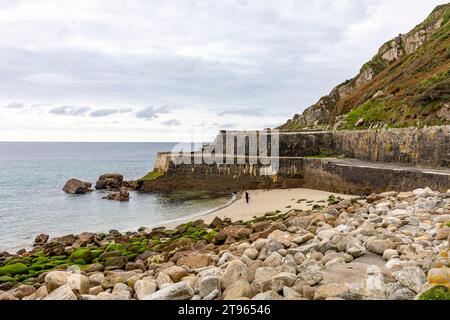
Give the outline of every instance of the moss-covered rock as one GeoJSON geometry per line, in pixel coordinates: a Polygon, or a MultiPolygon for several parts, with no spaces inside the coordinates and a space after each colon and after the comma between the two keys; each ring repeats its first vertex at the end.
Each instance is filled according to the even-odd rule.
{"type": "Polygon", "coordinates": [[[36,263],[32,265],[29,268],[30,272],[32,271],[30,270],[35,271],[39,271],[44,269],[45,268],[44,265],[36,263]]]}
{"type": "Polygon", "coordinates": [[[77,260],[81,259],[85,261],[85,263],[89,263],[92,261],[93,257],[90,248],[79,248],[72,253],[69,258],[70,261],[74,262],[77,260]]]}
{"type": "Polygon", "coordinates": [[[423,293],[419,296],[419,300],[450,300],[450,289],[444,286],[438,285],[439,286],[435,286],[432,288],[423,293]]]}
{"type": "Polygon", "coordinates": [[[83,259],[76,259],[74,262],[75,264],[80,265],[86,265],[86,261],[83,259]]]}
{"type": "Polygon", "coordinates": [[[7,275],[15,275],[28,273],[28,268],[25,264],[21,263],[16,263],[14,264],[9,264],[2,267],[0,267],[0,276],[7,275]]]}
{"type": "Polygon", "coordinates": [[[15,283],[18,281],[14,278],[9,276],[1,276],[0,279],[0,283],[5,283],[9,282],[10,283],[15,283]]]}

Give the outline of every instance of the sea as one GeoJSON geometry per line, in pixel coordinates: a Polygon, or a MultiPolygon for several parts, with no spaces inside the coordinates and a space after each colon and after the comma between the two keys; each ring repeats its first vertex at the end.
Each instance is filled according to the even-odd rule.
{"type": "Polygon", "coordinates": [[[156,226],[168,221],[178,220],[188,217],[200,216],[225,205],[231,201],[231,194],[211,197],[199,196],[185,196],[132,192],[129,202],[121,202],[102,199],[105,191],[96,191],[82,195],[73,195],[65,193],[62,189],[67,179],[74,178],[95,183],[99,176],[105,173],[121,173],[125,180],[139,179],[153,169],[155,158],[158,151],[169,151],[180,145],[176,143],[109,143],[61,142],[0,142],[0,251],[8,251],[12,253],[23,248],[30,249],[37,234],[45,233],[53,237],[84,232],[106,232],[110,230],[135,231],[140,227],[149,227],[156,226]]]}

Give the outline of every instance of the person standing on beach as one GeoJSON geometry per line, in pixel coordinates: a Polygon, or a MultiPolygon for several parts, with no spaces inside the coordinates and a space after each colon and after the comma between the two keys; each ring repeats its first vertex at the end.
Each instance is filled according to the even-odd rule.
{"type": "Polygon", "coordinates": [[[249,194],[246,190],[245,195],[247,205],[249,202],[249,194]]]}

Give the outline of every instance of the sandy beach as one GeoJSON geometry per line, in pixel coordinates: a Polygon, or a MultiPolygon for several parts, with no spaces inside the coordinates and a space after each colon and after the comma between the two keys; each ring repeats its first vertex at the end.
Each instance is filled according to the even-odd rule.
{"type": "Polygon", "coordinates": [[[242,194],[236,195],[236,199],[228,205],[222,208],[201,216],[192,217],[192,216],[161,224],[168,228],[173,228],[180,224],[196,219],[202,219],[208,224],[217,216],[221,218],[230,218],[234,221],[239,220],[247,220],[257,216],[263,215],[268,212],[272,212],[277,210],[284,213],[293,209],[306,210],[311,209],[313,205],[327,205],[326,201],[330,195],[347,199],[352,198],[357,196],[341,194],[309,189],[298,188],[294,189],[255,190],[248,191],[250,200],[248,204],[242,194]]]}

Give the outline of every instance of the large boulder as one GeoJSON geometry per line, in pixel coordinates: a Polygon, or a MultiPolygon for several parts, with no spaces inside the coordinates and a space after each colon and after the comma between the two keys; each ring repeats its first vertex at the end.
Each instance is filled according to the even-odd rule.
{"type": "Polygon", "coordinates": [[[75,194],[84,194],[88,192],[93,191],[91,183],[72,178],[73,179],[68,180],[63,188],[63,189],[66,193],[75,194]]]}
{"type": "Polygon", "coordinates": [[[76,292],[81,294],[85,294],[89,293],[89,279],[85,276],[81,274],[73,273],[65,271],[59,271],[55,270],[57,271],[52,271],[47,274],[44,281],[48,291],[50,293],[56,290],[62,286],[66,286],[72,290],[76,292]]]}
{"type": "Polygon", "coordinates": [[[191,299],[194,295],[194,290],[189,286],[187,282],[183,281],[164,287],[164,288],[144,297],[143,300],[186,300],[191,299]]]}
{"type": "Polygon", "coordinates": [[[123,182],[123,177],[121,174],[113,173],[109,173],[107,174],[101,175],[96,183],[95,187],[97,190],[110,189],[117,189],[121,187],[123,182]]]}
{"type": "Polygon", "coordinates": [[[239,260],[230,261],[221,278],[221,283],[223,288],[225,289],[234,283],[239,280],[245,280],[249,282],[253,280],[253,276],[248,267],[245,263],[239,260]]]}
{"type": "Polygon", "coordinates": [[[247,298],[251,299],[252,298],[258,293],[256,289],[252,286],[251,286],[249,282],[245,280],[239,280],[235,282],[225,290],[223,296],[223,300],[237,300],[243,298],[247,298]]]}
{"type": "Polygon", "coordinates": [[[53,291],[41,300],[77,300],[76,296],[72,290],[68,285],[63,285],[53,291]]]}

